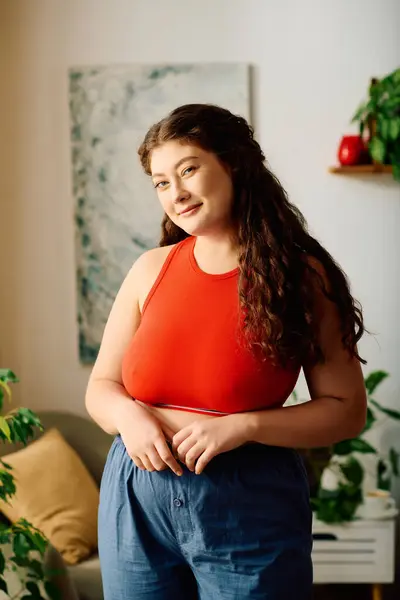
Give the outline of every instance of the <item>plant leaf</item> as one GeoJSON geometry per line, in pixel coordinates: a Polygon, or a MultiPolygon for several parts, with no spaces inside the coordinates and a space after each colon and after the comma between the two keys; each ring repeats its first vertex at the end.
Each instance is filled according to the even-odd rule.
{"type": "Polygon", "coordinates": [[[14,478],[12,474],[5,470],[0,470],[0,499],[7,502],[9,497],[10,499],[14,495],[16,490],[14,478]]]}
{"type": "Polygon", "coordinates": [[[351,120],[352,123],[360,120],[363,116],[367,109],[366,103],[364,101],[358,108],[351,120]]]}
{"type": "Polygon", "coordinates": [[[354,516],[356,509],[362,501],[362,495],[361,488],[356,486],[341,486],[338,495],[335,497],[330,497],[313,499],[313,507],[316,511],[319,520],[329,523],[338,523],[351,520],[354,516]]]}
{"type": "Polygon", "coordinates": [[[42,533],[41,531],[36,528],[30,523],[25,519],[21,518],[18,522],[14,524],[14,528],[17,529],[23,533],[30,548],[38,551],[43,556],[48,545],[48,541],[42,533]]]}
{"type": "Polygon", "coordinates": [[[393,473],[395,476],[399,476],[399,458],[400,454],[393,448],[391,448],[389,452],[389,459],[390,463],[393,473]]]}
{"type": "Polygon", "coordinates": [[[374,160],[380,163],[384,162],[386,152],[386,148],[385,144],[383,140],[376,136],[371,139],[369,146],[369,150],[371,155],[374,160]]]}
{"type": "Polygon", "coordinates": [[[390,490],[390,473],[388,469],[388,465],[386,460],[379,459],[377,466],[377,485],[378,489],[390,490]]]}
{"type": "Polygon", "coordinates": [[[5,469],[9,470],[13,470],[13,467],[4,461],[5,460],[0,459],[0,463],[5,469]]]}
{"type": "Polygon", "coordinates": [[[381,382],[389,376],[389,374],[382,370],[372,371],[366,378],[365,381],[365,386],[368,392],[368,394],[372,394],[381,382]]]}
{"type": "Polygon", "coordinates": [[[398,68],[391,74],[392,78],[395,83],[400,83],[400,68],[398,68]]]}
{"type": "Polygon", "coordinates": [[[333,453],[341,456],[349,454],[353,452],[357,452],[365,454],[369,453],[372,454],[372,453],[376,454],[376,450],[369,443],[364,440],[357,438],[345,440],[338,443],[333,446],[333,453]]]}
{"type": "Polygon", "coordinates": [[[360,486],[364,478],[364,470],[361,464],[358,460],[353,457],[350,457],[346,464],[340,464],[340,469],[348,480],[350,482],[356,486],[360,486]]]}
{"type": "Polygon", "coordinates": [[[400,133],[400,116],[396,118],[391,120],[390,123],[389,134],[390,132],[390,139],[395,140],[399,137],[400,133]]]}
{"type": "Polygon", "coordinates": [[[394,91],[393,95],[389,96],[382,104],[381,106],[381,110],[385,112],[388,116],[393,116],[393,111],[397,110],[400,105],[400,89],[398,89],[394,91]]]}
{"type": "Polygon", "coordinates": [[[51,600],[61,600],[62,596],[61,595],[61,590],[51,581],[46,581],[44,585],[46,592],[48,596],[51,600]]]}
{"type": "Polygon", "coordinates": [[[38,586],[36,582],[31,581],[26,583],[26,589],[31,593],[32,597],[36,599],[40,599],[41,597],[40,591],[38,586]]]}
{"type": "Polygon", "coordinates": [[[5,558],[3,553],[0,548],[0,576],[3,575],[5,567],[5,558]]]}
{"type": "Polygon", "coordinates": [[[15,555],[10,558],[10,562],[11,560],[16,565],[25,569],[29,567],[30,561],[28,557],[24,557],[18,556],[15,555]]]}
{"type": "Polygon", "coordinates": [[[9,387],[7,383],[0,379],[0,388],[5,391],[9,399],[10,401],[12,396],[10,387],[9,387]]]}
{"type": "Polygon", "coordinates": [[[16,531],[13,542],[13,549],[16,556],[22,558],[26,557],[31,549],[30,545],[27,540],[25,536],[22,532],[16,531]]]}
{"type": "Polygon", "coordinates": [[[372,426],[376,420],[376,418],[371,408],[368,405],[367,410],[366,423],[364,428],[362,432],[363,433],[367,432],[372,426]]]}
{"type": "Polygon", "coordinates": [[[11,433],[10,428],[7,421],[4,417],[0,415],[0,430],[4,435],[7,439],[7,440],[11,441],[11,433]]]}
{"type": "Polygon", "coordinates": [[[30,561],[30,565],[31,575],[41,580],[42,580],[44,576],[43,565],[39,560],[34,559],[30,561]]]}
{"type": "Polygon", "coordinates": [[[388,141],[391,137],[390,133],[391,129],[391,120],[386,118],[381,114],[380,114],[377,121],[379,134],[383,140],[388,141]]]}
{"type": "Polygon", "coordinates": [[[8,595],[8,587],[6,581],[2,578],[4,577],[0,577],[0,590],[4,592],[4,593],[8,595]]]}
{"type": "Polygon", "coordinates": [[[400,163],[399,165],[395,164],[393,164],[393,176],[395,180],[400,182],[400,163]]]}
{"type": "Polygon", "coordinates": [[[6,368],[0,368],[0,380],[1,380],[6,383],[9,382],[16,383],[19,381],[15,374],[10,369],[6,368]]]}
{"type": "Polygon", "coordinates": [[[389,409],[380,405],[377,401],[371,398],[370,398],[369,402],[378,409],[389,417],[394,419],[396,420],[400,420],[400,412],[394,409],[389,409]]]}

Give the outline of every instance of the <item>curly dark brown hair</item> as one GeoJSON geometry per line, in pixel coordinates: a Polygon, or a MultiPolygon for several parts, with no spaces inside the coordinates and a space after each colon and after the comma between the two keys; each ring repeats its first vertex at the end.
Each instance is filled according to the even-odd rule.
{"type": "MultiPolygon", "coordinates": [[[[323,362],[325,357],[319,341],[315,302],[318,289],[336,306],[340,320],[343,345],[351,355],[364,363],[357,351],[357,343],[364,331],[361,307],[351,294],[346,276],[332,257],[308,231],[304,216],[290,201],[280,182],[267,166],[264,154],[254,137],[254,131],[244,118],[218,106],[207,104],[188,104],[177,108],[149,129],[138,151],[144,171],[150,175],[151,152],[165,142],[175,140],[196,145],[215,154],[231,174],[234,190],[233,213],[239,264],[239,297],[244,316],[244,330],[251,347],[261,347],[263,355],[283,366],[290,364],[298,366],[323,362]]],[[[165,215],[163,219],[160,246],[175,244],[189,236],[165,215]]]]}

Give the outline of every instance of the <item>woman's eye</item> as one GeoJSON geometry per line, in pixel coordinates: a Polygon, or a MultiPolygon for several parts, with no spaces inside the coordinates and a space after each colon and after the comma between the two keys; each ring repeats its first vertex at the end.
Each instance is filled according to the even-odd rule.
{"type": "Polygon", "coordinates": [[[191,166],[189,167],[188,167],[183,171],[182,175],[188,174],[189,173],[195,170],[195,167],[191,166]]]}
{"type": "Polygon", "coordinates": [[[155,184],[155,186],[156,190],[158,188],[163,188],[165,183],[166,186],[167,182],[165,181],[161,181],[155,184]]]}

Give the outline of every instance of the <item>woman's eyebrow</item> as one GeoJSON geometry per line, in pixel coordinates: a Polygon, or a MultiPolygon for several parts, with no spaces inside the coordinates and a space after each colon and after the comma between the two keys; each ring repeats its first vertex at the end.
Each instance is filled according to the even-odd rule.
{"type": "MultiPolygon", "coordinates": [[[[180,165],[189,160],[197,159],[200,157],[196,156],[192,155],[193,156],[188,156],[184,157],[177,162],[174,166],[173,168],[176,170],[180,165]]],[[[165,176],[165,174],[163,173],[155,173],[151,175],[153,176],[151,177],[158,177],[165,176]]]]}

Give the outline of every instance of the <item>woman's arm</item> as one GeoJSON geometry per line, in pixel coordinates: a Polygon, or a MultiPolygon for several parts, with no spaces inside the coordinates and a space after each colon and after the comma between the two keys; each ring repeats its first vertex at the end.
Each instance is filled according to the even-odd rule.
{"type": "Polygon", "coordinates": [[[365,387],[362,372],[359,361],[350,355],[341,342],[340,323],[336,307],[321,291],[316,291],[316,302],[315,317],[319,323],[319,340],[325,356],[325,362],[311,367],[305,367],[304,371],[310,394],[311,401],[299,405],[239,415],[247,420],[243,426],[248,427],[250,440],[271,445],[305,448],[328,446],[341,440],[357,436],[364,427],[367,407],[365,387]]]}
{"type": "Polygon", "coordinates": [[[168,430],[152,415],[130,397],[124,388],[122,380],[122,363],[125,352],[141,321],[140,306],[144,281],[148,282],[149,278],[154,281],[164,258],[165,250],[154,249],[142,255],[134,265],[120,288],[107,321],[99,353],[90,378],[86,395],[86,407],[92,418],[107,432],[111,434],[120,433],[127,453],[132,459],[138,468],[150,471],[160,471],[169,467],[179,476],[182,472],[167,443],[166,436],[172,438],[174,432],[168,430]]]}
{"type": "Polygon", "coordinates": [[[140,258],[134,265],[126,277],[116,297],[105,328],[99,352],[89,379],[86,393],[85,402],[88,413],[99,426],[108,433],[115,434],[119,432],[119,420],[123,420],[126,413],[134,412],[136,408],[134,403],[122,384],[121,369],[122,359],[128,345],[140,322],[140,312],[138,304],[137,283],[136,283],[141,264],[140,258]]]}
{"type": "Polygon", "coordinates": [[[235,415],[231,416],[243,418],[247,421],[243,425],[248,431],[247,437],[249,441],[278,446],[304,448],[322,447],[331,445],[339,441],[356,437],[361,431],[365,423],[364,393],[360,390],[359,394],[354,393],[345,397],[338,397],[329,392],[306,403],[297,406],[261,411],[257,413],[246,413],[246,415],[235,415]]]}
{"type": "Polygon", "coordinates": [[[140,324],[141,318],[141,307],[157,276],[170,249],[166,247],[153,249],[141,255],[133,265],[121,286],[111,310],[105,327],[99,352],[91,374],[87,388],[85,401],[87,410],[92,418],[103,429],[112,435],[120,432],[121,427],[130,416],[143,415],[143,409],[126,391],[122,382],[122,360],[129,344],[140,324]]]}

